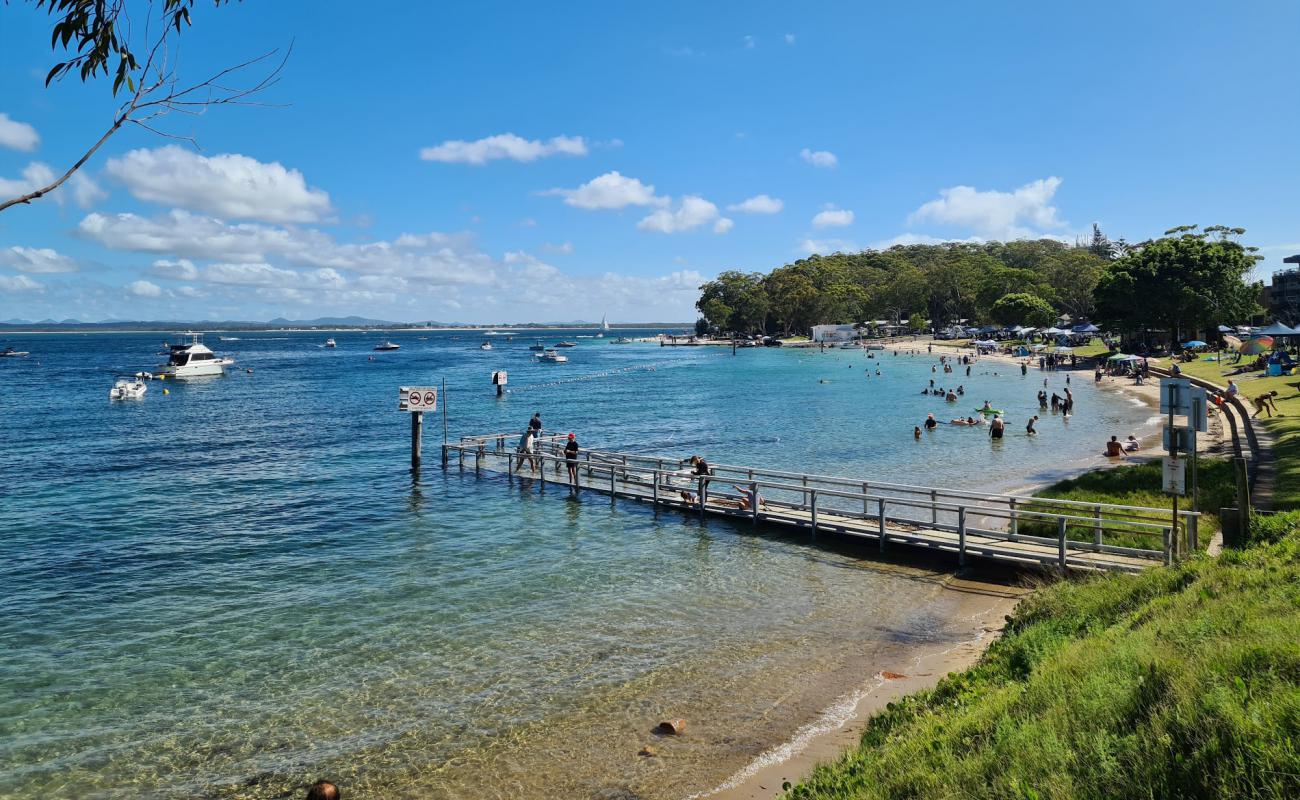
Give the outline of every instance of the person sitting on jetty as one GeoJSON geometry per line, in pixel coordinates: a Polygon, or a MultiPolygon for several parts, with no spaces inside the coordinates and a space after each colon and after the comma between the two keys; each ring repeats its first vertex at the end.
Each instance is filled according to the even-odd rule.
{"type": "Polygon", "coordinates": [[[766,510],[766,504],[764,499],[758,494],[752,491],[747,487],[733,484],[733,488],[737,490],[741,496],[737,503],[737,508],[741,510],[753,510],[753,503],[756,499],[760,510],[766,510]]]}
{"type": "Polygon", "coordinates": [[[1274,412],[1281,414],[1277,407],[1273,398],[1278,395],[1276,389],[1256,396],[1253,400],[1255,410],[1251,417],[1255,418],[1262,412],[1266,412],[1267,416],[1271,418],[1274,412]]]}
{"type": "Polygon", "coordinates": [[[924,423],[924,427],[928,430],[932,430],[937,426],[937,422],[935,419],[933,413],[927,415],[927,418],[924,423]]]}
{"type": "Polygon", "coordinates": [[[336,785],[329,781],[321,780],[312,785],[308,790],[306,796],[306,800],[341,800],[341,795],[340,791],[336,785]]]}
{"type": "MultiPolygon", "coordinates": [[[[698,455],[693,455],[686,463],[692,467],[691,475],[699,477],[707,477],[712,475],[711,468],[705,459],[698,455]]],[[[696,495],[688,491],[683,491],[679,493],[686,502],[694,502],[696,499],[696,495]]]]}
{"type": "Polygon", "coordinates": [[[1126,441],[1124,443],[1124,450],[1127,452],[1136,452],[1141,448],[1138,440],[1134,435],[1130,434],[1126,441]]]}
{"type": "Polygon", "coordinates": [[[1005,424],[1000,414],[994,416],[993,420],[990,424],[990,439],[999,440],[1003,438],[1005,428],[1005,424]]]}
{"type": "Polygon", "coordinates": [[[1106,444],[1105,457],[1120,457],[1124,455],[1124,448],[1116,436],[1112,435],[1110,439],[1106,444]]]}

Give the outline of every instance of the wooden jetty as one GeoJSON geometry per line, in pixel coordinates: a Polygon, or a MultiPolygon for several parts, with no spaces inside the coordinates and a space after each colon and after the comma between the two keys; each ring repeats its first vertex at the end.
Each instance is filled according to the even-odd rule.
{"type": "Polygon", "coordinates": [[[534,455],[522,455],[514,451],[515,433],[465,437],[442,447],[443,465],[562,485],[566,487],[683,511],[807,531],[813,535],[830,534],[872,541],[883,551],[893,544],[955,555],[960,565],[973,558],[1069,570],[1135,572],[1156,565],[1173,563],[1182,553],[1196,549],[1198,513],[1151,508],[946,489],[710,463],[711,476],[696,475],[680,460],[612,451],[583,449],[578,456],[576,489],[569,482],[561,434],[544,434],[534,455]]]}

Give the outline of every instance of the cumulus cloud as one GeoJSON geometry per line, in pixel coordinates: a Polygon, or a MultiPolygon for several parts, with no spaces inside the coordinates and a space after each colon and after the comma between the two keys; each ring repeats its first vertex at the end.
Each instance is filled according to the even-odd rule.
{"type": "Polygon", "coordinates": [[[153,298],[162,296],[162,289],[157,285],[145,280],[138,280],[129,284],[127,288],[130,293],[138,297],[153,298]]]}
{"type": "Polygon", "coordinates": [[[967,228],[986,238],[1006,240],[1036,236],[1035,230],[1063,227],[1065,223],[1057,218],[1057,209],[1050,204],[1062,180],[1056,176],[1027,183],[1011,192],[991,190],[981,191],[969,186],[958,186],[939,190],[940,198],[925,203],[909,216],[909,223],[930,222],[967,228]]]}
{"type": "Polygon", "coordinates": [[[25,275],[12,276],[0,275],[0,288],[6,291],[19,292],[41,292],[45,289],[42,284],[32,279],[25,275]]]}
{"type": "Polygon", "coordinates": [[[806,238],[801,240],[796,249],[799,252],[807,254],[828,254],[838,252],[848,253],[862,250],[857,244],[851,241],[842,239],[822,239],[806,238]]]}
{"type": "Polygon", "coordinates": [[[227,217],[278,223],[322,221],[333,213],[328,192],[307,185],[302,173],[275,162],[267,163],[239,154],[224,154],[206,157],[173,144],[154,149],[138,149],[108,161],[105,171],[141,200],[201,211],[227,217]]]}
{"type": "Polygon", "coordinates": [[[528,140],[511,133],[506,133],[483,138],[473,141],[449,140],[435,146],[423,148],[420,152],[420,158],[427,161],[484,165],[489,161],[506,159],[522,162],[529,162],[542,158],[557,155],[584,156],[588,151],[586,143],[582,137],[557,136],[547,140],[528,140]]]}
{"type": "Polygon", "coordinates": [[[729,211],[750,214],[777,214],[783,209],[783,200],[771,197],[766,194],[759,194],[736,204],[732,204],[727,207],[729,211]]]}
{"type": "Polygon", "coordinates": [[[14,246],[0,252],[0,262],[19,271],[36,274],[44,274],[76,272],[79,268],[75,260],[50,248],[33,248],[14,246]]]}
{"type": "Polygon", "coordinates": [[[573,189],[556,188],[545,191],[543,195],[561,196],[568,205],[589,210],[606,210],[621,209],[630,205],[643,206],[663,206],[669,203],[669,198],[656,196],[654,185],[642,183],[639,179],[623,176],[616,170],[601,175],[573,189]]]}
{"type": "Polygon", "coordinates": [[[693,195],[689,195],[682,198],[676,209],[662,208],[653,212],[641,220],[637,227],[642,230],[668,234],[691,230],[707,223],[713,223],[714,233],[726,233],[732,227],[732,221],[720,216],[717,206],[706,199],[693,195]]]}
{"type": "Polygon", "coordinates": [[[834,153],[827,151],[813,151],[808,148],[803,148],[800,152],[800,157],[806,162],[816,167],[823,168],[833,168],[837,166],[838,160],[834,153]]]}
{"type": "Polygon", "coordinates": [[[14,120],[5,113],[0,113],[0,147],[3,147],[24,152],[32,152],[39,146],[40,140],[39,134],[32,125],[14,120]]]}
{"type": "MultiPolygon", "coordinates": [[[[56,178],[55,172],[44,162],[31,162],[23,170],[20,177],[12,179],[0,178],[0,199],[7,199],[29,193],[53,182],[56,178]]],[[[82,173],[75,173],[64,186],[71,186],[72,198],[81,208],[87,208],[107,196],[94,180],[82,173]]],[[[48,195],[61,205],[66,201],[68,195],[61,188],[48,195]]]]}
{"type": "Polygon", "coordinates": [[[151,268],[152,273],[161,277],[178,280],[195,280],[199,274],[197,267],[189,259],[179,259],[174,261],[163,259],[153,261],[151,268]]]}
{"type": "Polygon", "coordinates": [[[813,217],[812,224],[815,228],[840,227],[851,225],[854,219],[854,212],[846,209],[838,209],[828,204],[824,209],[813,217]]]}

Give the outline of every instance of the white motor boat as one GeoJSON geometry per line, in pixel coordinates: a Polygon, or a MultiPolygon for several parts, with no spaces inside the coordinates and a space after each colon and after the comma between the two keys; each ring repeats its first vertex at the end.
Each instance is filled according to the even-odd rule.
{"type": "Polygon", "coordinates": [[[330,348],[336,348],[337,346],[336,341],[332,338],[328,338],[325,343],[323,347],[330,348]]]}
{"type": "Polygon", "coordinates": [[[25,357],[29,355],[29,351],[18,351],[11,347],[7,347],[2,351],[0,351],[0,357],[25,357]]]}
{"type": "Polygon", "coordinates": [[[147,386],[141,377],[118,379],[109,393],[109,400],[142,399],[147,390],[147,386]]]}
{"type": "Polygon", "coordinates": [[[202,334],[189,332],[183,335],[190,341],[179,344],[169,344],[169,362],[160,366],[158,372],[163,375],[178,378],[224,375],[225,367],[235,363],[233,358],[218,356],[201,342],[202,334]]]}
{"type": "Polygon", "coordinates": [[[488,341],[485,341],[479,345],[480,349],[485,350],[489,350],[493,349],[492,343],[488,341]]]}
{"type": "Polygon", "coordinates": [[[568,357],[558,353],[553,349],[547,349],[534,357],[541,363],[547,363],[558,364],[567,363],[568,357]]]}
{"type": "Polygon", "coordinates": [[[401,346],[388,340],[385,340],[373,348],[376,351],[392,351],[400,349],[401,346]]]}
{"type": "Polygon", "coordinates": [[[610,344],[627,344],[634,343],[632,339],[625,337],[619,337],[619,338],[612,340],[610,344]]]}

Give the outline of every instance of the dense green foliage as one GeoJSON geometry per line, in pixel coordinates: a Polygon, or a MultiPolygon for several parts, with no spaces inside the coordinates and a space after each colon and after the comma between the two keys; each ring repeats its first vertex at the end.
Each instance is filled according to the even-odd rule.
{"type": "Polygon", "coordinates": [[[1096,287],[1097,317],[1112,329],[1131,333],[1152,328],[1169,332],[1171,342],[1212,327],[1226,320],[1244,320],[1259,311],[1256,301],[1261,286],[1245,282],[1257,259],[1253,251],[1233,239],[1244,230],[1212,226],[1198,233],[1195,226],[1185,226],[1168,232],[1172,235],[1140,245],[1133,253],[1108,265],[1096,287]]]}
{"type": "Polygon", "coordinates": [[[976,667],[944,679],[935,690],[907,697],[870,721],[858,749],[817,771],[787,794],[793,800],[841,798],[1246,798],[1292,798],[1300,796],[1300,546],[1295,518],[1287,516],[1263,537],[1277,541],[1134,575],[1105,575],[1051,585],[1022,602],[1005,632],[976,667]]]}
{"type": "Polygon", "coordinates": [[[1257,313],[1258,285],[1245,283],[1255,259],[1254,250],[1237,242],[1241,228],[1181,226],[1164,237],[1136,245],[1110,242],[1096,226],[1091,241],[1071,246],[1052,239],[987,243],[953,242],[929,245],[901,245],[885,250],[810,256],[765,273],[728,271],[702,286],[698,307],[707,328],[746,333],[806,333],[813,325],[861,323],[871,320],[910,321],[909,327],[943,327],[961,320],[979,323],[1051,325],[1063,314],[1075,320],[1096,319],[1113,330],[1134,333],[1152,329],[1178,337],[1224,321],[1242,321],[1257,313]]]}

